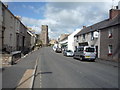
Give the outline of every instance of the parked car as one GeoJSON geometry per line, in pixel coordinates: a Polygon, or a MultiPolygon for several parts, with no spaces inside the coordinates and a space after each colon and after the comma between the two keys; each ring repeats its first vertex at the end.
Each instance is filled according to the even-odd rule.
{"type": "Polygon", "coordinates": [[[73,58],[77,58],[81,60],[90,60],[94,61],[96,58],[96,52],[95,47],[85,46],[81,46],[77,48],[78,49],[74,51],[74,53],[73,58]]]}
{"type": "Polygon", "coordinates": [[[65,50],[63,53],[64,56],[73,56],[73,51],[71,50],[65,50]]]}
{"type": "Polygon", "coordinates": [[[56,51],[54,52],[61,53],[62,51],[62,49],[60,48],[56,48],[56,51]]]}
{"type": "Polygon", "coordinates": [[[56,51],[56,49],[54,45],[53,47],[53,51],[56,51]]]}

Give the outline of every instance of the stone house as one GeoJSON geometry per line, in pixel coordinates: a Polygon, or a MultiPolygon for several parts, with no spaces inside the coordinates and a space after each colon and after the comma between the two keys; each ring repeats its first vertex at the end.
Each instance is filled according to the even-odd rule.
{"type": "Polygon", "coordinates": [[[53,39],[51,40],[50,40],[49,44],[53,45],[57,43],[57,40],[53,39]]]}
{"type": "MultiPolygon", "coordinates": [[[[115,18],[114,16],[111,18],[110,18],[108,23],[105,24],[107,25],[103,27],[99,30],[101,31],[100,38],[101,36],[100,41],[100,58],[108,60],[112,60],[117,61],[119,60],[120,62],[120,35],[119,37],[120,31],[120,11],[119,9],[119,13],[115,14],[115,18]]],[[[114,14],[114,11],[113,12],[114,14]]]]}
{"type": "Polygon", "coordinates": [[[16,45],[15,30],[15,24],[14,20],[15,22],[15,17],[14,16],[2,2],[2,7],[3,21],[2,26],[3,24],[2,33],[2,37],[3,35],[2,40],[3,47],[2,45],[3,52],[4,51],[11,52],[15,50],[16,50],[16,45]]]}
{"type": "Polygon", "coordinates": [[[3,52],[7,52],[10,53],[14,51],[22,51],[22,52],[26,51],[29,47],[28,43],[26,43],[27,41],[25,40],[28,40],[27,35],[27,30],[28,30],[26,26],[20,21],[20,17],[16,16],[14,16],[8,8],[9,7],[5,6],[1,1],[0,4],[0,12],[3,12],[1,13],[0,14],[0,28],[3,28],[1,29],[0,30],[0,43],[2,47],[1,48],[3,52]]]}

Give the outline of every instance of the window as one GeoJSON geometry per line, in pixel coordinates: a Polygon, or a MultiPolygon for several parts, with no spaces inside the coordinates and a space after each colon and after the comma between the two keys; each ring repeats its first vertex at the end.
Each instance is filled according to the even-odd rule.
{"type": "Polygon", "coordinates": [[[84,50],[84,48],[79,48],[78,51],[79,52],[84,50]]]}
{"type": "Polygon", "coordinates": [[[108,32],[108,37],[111,38],[112,38],[112,32],[111,28],[108,32]]]}
{"type": "Polygon", "coordinates": [[[112,45],[109,45],[108,48],[108,55],[112,55],[112,49],[113,49],[112,45]]]}
{"type": "Polygon", "coordinates": [[[2,8],[2,12],[3,20],[3,25],[5,25],[5,9],[2,8]]]}
{"type": "Polygon", "coordinates": [[[13,19],[12,15],[11,18],[12,19],[13,19]]]}
{"type": "Polygon", "coordinates": [[[76,41],[78,42],[78,37],[77,35],[76,41]]]}
{"type": "Polygon", "coordinates": [[[12,34],[10,34],[10,43],[12,39],[12,34]]]}
{"type": "Polygon", "coordinates": [[[95,33],[91,32],[91,40],[94,40],[94,34],[95,33]]]}
{"type": "Polygon", "coordinates": [[[85,39],[85,34],[83,34],[83,39],[85,39]]]}
{"type": "Polygon", "coordinates": [[[86,52],[94,52],[96,50],[93,48],[86,48],[86,52]]]}

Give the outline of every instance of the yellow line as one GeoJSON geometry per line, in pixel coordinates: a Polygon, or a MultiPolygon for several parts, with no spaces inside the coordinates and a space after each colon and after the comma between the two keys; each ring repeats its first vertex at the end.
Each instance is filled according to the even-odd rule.
{"type": "Polygon", "coordinates": [[[30,88],[31,87],[32,77],[34,76],[33,73],[34,70],[32,69],[27,69],[19,83],[16,89],[17,90],[19,88],[30,88]]]}

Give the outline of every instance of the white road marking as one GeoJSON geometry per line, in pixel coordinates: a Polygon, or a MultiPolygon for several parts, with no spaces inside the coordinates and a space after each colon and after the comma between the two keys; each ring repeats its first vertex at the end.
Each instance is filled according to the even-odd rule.
{"type": "Polygon", "coordinates": [[[42,88],[42,79],[41,70],[40,73],[40,88],[42,88]]]}
{"type": "Polygon", "coordinates": [[[42,73],[41,68],[41,54],[39,59],[40,71],[40,88],[42,88],[42,78],[41,71],[42,73]]]}

